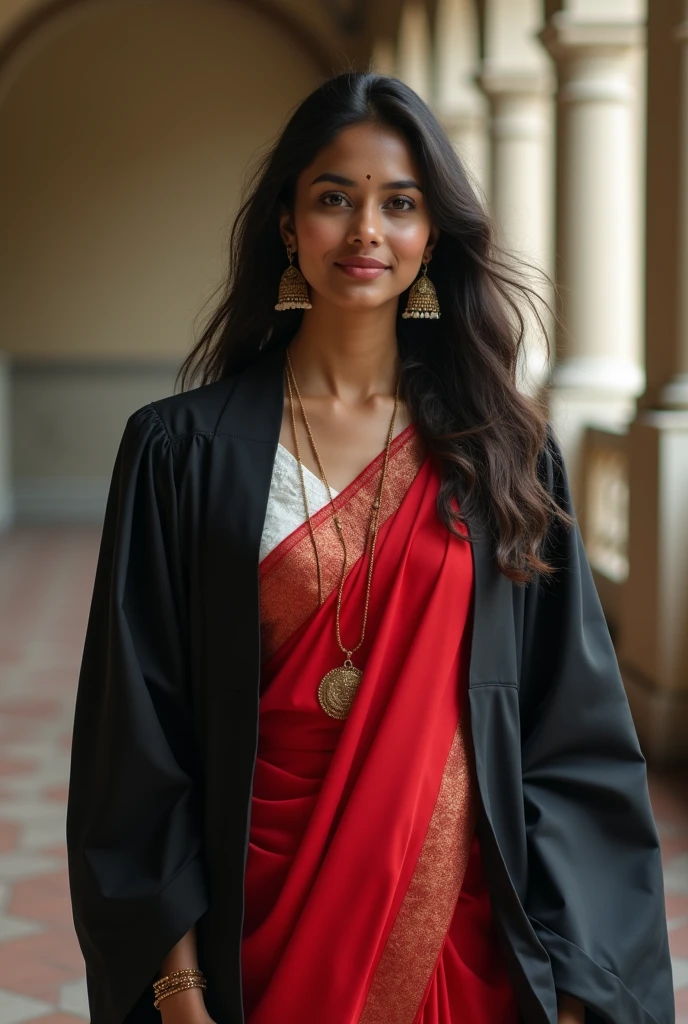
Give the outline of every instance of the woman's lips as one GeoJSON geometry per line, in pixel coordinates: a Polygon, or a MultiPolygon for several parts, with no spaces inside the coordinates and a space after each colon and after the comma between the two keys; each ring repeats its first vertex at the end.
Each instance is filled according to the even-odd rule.
{"type": "Polygon", "coordinates": [[[349,276],[361,280],[367,280],[377,278],[389,268],[381,260],[368,256],[358,255],[343,258],[339,261],[335,261],[335,265],[349,276]]]}
{"type": "Polygon", "coordinates": [[[358,279],[366,280],[376,278],[382,275],[388,269],[384,266],[362,266],[356,265],[335,263],[337,267],[349,276],[358,279]]]}

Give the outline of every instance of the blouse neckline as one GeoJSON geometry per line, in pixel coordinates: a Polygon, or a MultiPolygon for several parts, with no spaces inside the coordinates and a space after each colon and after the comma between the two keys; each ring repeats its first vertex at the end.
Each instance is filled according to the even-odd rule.
{"type": "MultiPolygon", "coordinates": [[[[327,488],[323,480],[309,469],[304,463],[303,468],[305,476],[318,484],[322,488],[324,492],[327,492],[327,488]]],[[[294,454],[280,442],[278,442],[278,446],[286,455],[290,461],[298,466],[298,460],[294,454]]],[[[331,490],[333,497],[340,493],[333,488],[331,490]]]]}

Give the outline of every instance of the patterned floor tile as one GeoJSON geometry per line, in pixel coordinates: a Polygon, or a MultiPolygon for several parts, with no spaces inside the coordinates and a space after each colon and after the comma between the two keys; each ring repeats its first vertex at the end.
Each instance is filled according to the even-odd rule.
{"type": "Polygon", "coordinates": [[[66,922],[70,921],[71,907],[66,872],[64,865],[60,871],[47,874],[29,881],[20,881],[13,886],[12,894],[7,905],[8,912],[20,918],[50,924],[56,927],[66,927],[66,922]]]}
{"type": "Polygon", "coordinates": [[[89,1012],[86,984],[85,977],[76,981],[64,984],[61,988],[59,1005],[62,1010],[75,1014],[82,1017],[88,1018],[89,1012]]]}
{"type": "Polygon", "coordinates": [[[47,857],[37,854],[25,849],[18,851],[0,854],[0,880],[16,880],[39,876],[60,866],[56,858],[47,857]]]}
{"type": "Polygon", "coordinates": [[[676,990],[676,1001],[677,1023],[678,1024],[678,1015],[685,1015],[686,1021],[688,1021],[688,987],[683,987],[676,990]]]}
{"type": "Polygon", "coordinates": [[[50,1004],[40,1000],[0,989],[0,1024],[17,1024],[49,1014],[52,1008],[50,1004]]]}
{"type": "Polygon", "coordinates": [[[675,894],[688,895],[688,852],[674,857],[667,862],[664,869],[665,887],[667,893],[675,894]]]}
{"type": "MultiPolygon", "coordinates": [[[[674,972],[674,984],[676,989],[688,989],[688,958],[685,957],[675,956],[672,960],[674,972]]],[[[685,1008],[688,1009],[688,1002],[685,1008]]]]}
{"type": "Polygon", "coordinates": [[[84,1015],[77,1016],[66,1013],[54,1013],[38,1018],[34,1018],[25,1024],[83,1024],[85,1017],[84,1015]]]}
{"type": "Polygon", "coordinates": [[[19,835],[19,827],[17,823],[4,821],[0,821],[0,852],[6,852],[16,849],[19,835]]]}
{"type": "Polygon", "coordinates": [[[36,934],[44,929],[41,922],[5,914],[0,914],[0,943],[36,934]]]}

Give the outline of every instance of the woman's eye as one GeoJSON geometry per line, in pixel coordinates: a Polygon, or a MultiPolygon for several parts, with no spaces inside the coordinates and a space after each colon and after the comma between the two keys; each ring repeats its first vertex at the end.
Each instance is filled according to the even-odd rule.
{"type": "Polygon", "coordinates": [[[394,210],[401,211],[411,209],[415,207],[415,203],[410,198],[401,196],[397,196],[392,198],[389,202],[394,210]],[[408,204],[406,205],[397,205],[399,204],[408,204]]]}
{"type": "Polygon", "coordinates": [[[341,193],[330,193],[321,197],[321,201],[326,205],[339,206],[343,205],[346,200],[346,196],[341,193]]]}

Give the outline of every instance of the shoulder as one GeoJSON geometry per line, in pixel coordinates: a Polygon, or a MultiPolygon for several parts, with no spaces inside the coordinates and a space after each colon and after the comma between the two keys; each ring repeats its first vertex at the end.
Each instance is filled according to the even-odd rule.
{"type": "Polygon", "coordinates": [[[239,375],[234,375],[209,384],[163,398],[159,398],[133,413],[133,419],[154,419],[158,421],[158,425],[171,441],[177,441],[200,434],[214,435],[227,402],[230,398],[239,375]]]}
{"type": "Polygon", "coordinates": [[[279,404],[282,386],[284,347],[275,345],[247,358],[238,369],[219,380],[178,394],[158,399],[135,411],[130,419],[136,421],[143,419],[150,428],[154,422],[169,442],[176,442],[199,435],[213,437],[233,432],[246,432],[256,440],[264,440],[269,429],[266,425],[273,402],[279,404]]]}
{"type": "Polygon", "coordinates": [[[158,434],[169,441],[176,442],[198,435],[214,436],[223,411],[234,390],[239,374],[235,374],[218,381],[197,387],[181,393],[156,399],[133,411],[127,421],[126,432],[138,435],[145,433],[158,434]]]}

